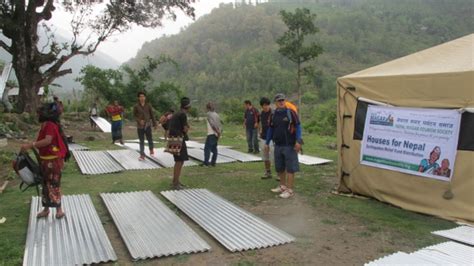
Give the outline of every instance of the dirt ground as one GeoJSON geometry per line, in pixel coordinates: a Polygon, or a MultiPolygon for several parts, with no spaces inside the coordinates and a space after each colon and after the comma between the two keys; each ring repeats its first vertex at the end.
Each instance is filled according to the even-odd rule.
{"type": "MultiPolygon", "coordinates": [[[[240,206],[259,217],[296,237],[296,242],[280,246],[251,251],[232,253],[228,251],[201,228],[181,212],[180,217],[197,232],[213,249],[209,252],[180,256],[174,256],[140,261],[140,264],[189,265],[278,265],[285,264],[308,265],[360,265],[381,256],[388,251],[404,250],[408,248],[397,241],[391,241],[393,234],[385,232],[372,232],[369,238],[363,234],[368,231],[363,222],[353,216],[339,212],[322,204],[315,206],[308,203],[304,197],[297,195],[292,200],[281,200],[276,198],[262,202],[256,206],[240,206]]],[[[103,223],[118,257],[119,265],[130,265],[134,263],[111,218],[103,223]]],[[[99,139],[104,139],[110,136],[92,131],[87,123],[70,120],[66,123],[68,132],[76,137],[76,142],[83,142],[90,136],[99,139]]],[[[131,122],[124,130],[125,138],[136,138],[136,130],[131,122]]],[[[10,148],[19,146],[22,141],[14,141],[9,143],[10,148]]],[[[329,197],[329,192],[324,192],[320,197],[329,197]]],[[[336,183],[335,179],[327,181],[336,183]]],[[[332,179],[336,177],[324,177],[332,179]]]]}

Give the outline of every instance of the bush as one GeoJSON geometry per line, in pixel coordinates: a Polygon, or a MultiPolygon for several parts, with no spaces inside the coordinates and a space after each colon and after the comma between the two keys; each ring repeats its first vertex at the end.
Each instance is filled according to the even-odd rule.
{"type": "Polygon", "coordinates": [[[224,121],[228,123],[240,124],[243,123],[243,116],[244,112],[243,105],[243,101],[240,100],[236,98],[231,98],[224,100],[222,104],[221,103],[221,108],[225,110],[223,111],[224,117],[224,121]]]}
{"type": "Polygon", "coordinates": [[[336,109],[337,111],[337,105],[336,98],[328,101],[317,106],[313,112],[313,114],[310,119],[305,123],[304,128],[311,133],[318,133],[316,134],[331,136],[336,134],[337,114],[336,109]]]}

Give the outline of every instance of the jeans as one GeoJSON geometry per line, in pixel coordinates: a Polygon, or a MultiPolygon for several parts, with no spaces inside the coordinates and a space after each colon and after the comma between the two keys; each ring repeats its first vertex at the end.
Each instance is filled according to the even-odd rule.
{"type": "Polygon", "coordinates": [[[257,135],[258,135],[258,129],[252,127],[252,128],[247,127],[246,130],[246,135],[248,146],[248,150],[251,151],[255,152],[259,152],[259,143],[257,135]]]}
{"type": "Polygon", "coordinates": [[[151,127],[148,127],[144,128],[137,128],[138,138],[139,136],[140,155],[143,156],[145,155],[144,150],[144,138],[146,135],[146,137],[150,151],[153,150],[154,146],[153,145],[152,132],[152,128],[151,127]]]}
{"type": "Polygon", "coordinates": [[[211,153],[212,151],[212,158],[210,163],[211,165],[215,165],[216,163],[218,153],[217,148],[218,143],[218,139],[216,135],[212,134],[207,136],[204,148],[204,165],[209,165],[210,152],[211,153]]]}

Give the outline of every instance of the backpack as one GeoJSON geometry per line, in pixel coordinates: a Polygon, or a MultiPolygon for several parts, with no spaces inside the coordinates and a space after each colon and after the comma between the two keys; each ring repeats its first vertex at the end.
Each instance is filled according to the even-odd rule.
{"type": "Polygon", "coordinates": [[[29,188],[35,186],[38,196],[39,194],[39,185],[42,185],[43,178],[39,164],[40,160],[39,155],[36,150],[33,150],[37,161],[33,160],[27,152],[20,152],[12,163],[13,168],[22,181],[20,185],[20,190],[25,191],[29,188]],[[23,188],[24,184],[27,187],[23,188]]]}

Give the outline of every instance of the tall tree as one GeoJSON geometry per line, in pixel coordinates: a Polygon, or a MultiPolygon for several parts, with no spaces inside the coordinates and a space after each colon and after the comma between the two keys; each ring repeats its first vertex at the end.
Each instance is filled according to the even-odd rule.
{"type": "Polygon", "coordinates": [[[319,56],[323,51],[322,47],[314,42],[305,44],[305,37],[316,33],[320,30],[315,26],[314,21],[316,14],[312,14],[309,9],[305,8],[301,9],[297,8],[294,13],[288,12],[284,10],[280,11],[281,18],[288,28],[288,30],[281,37],[276,40],[279,45],[279,52],[284,56],[297,65],[297,72],[296,85],[298,93],[298,106],[301,106],[301,98],[302,94],[301,89],[301,76],[310,71],[311,67],[304,65],[319,56]]]}
{"type": "Polygon", "coordinates": [[[20,90],[19,111],[33,112],[39,104],[39,100],[36,96],[40,87],[50,84],[54,79],[72,72],[72,69],[62,69],[63,65],[74,56],[92,54],[103,41],[113,35],[127,30],[134,25],[149,27],[161,26],[161,21],[165,16],[176,20],[176,11],[181,9],[186,15],[194,17],[194,8],[190,6],[195,0],[110,0],[105,2],[100,0],[0,0],[0,28],[8,41],[0,40],[0,46],[11,55],[20,90]],[[55,39],[53,32],[48,25],[47,21],[51,19],[54,11],[58,5],[64,6],[66,10],[72,14],[71,29],[73,37],[70,42],[60,43],[55,39]],[[43,45],[39,43],[39,37],[38,33],[39,29],[44,29],[47,39],[43,45]]]}

